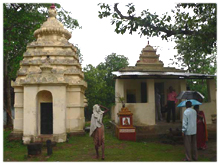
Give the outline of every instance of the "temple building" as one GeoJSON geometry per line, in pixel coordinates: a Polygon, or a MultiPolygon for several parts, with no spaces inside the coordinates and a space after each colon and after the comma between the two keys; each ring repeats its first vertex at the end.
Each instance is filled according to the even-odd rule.
{"type": "MultiPolygon", "coordinates": [[[[159,60],[159,55],[156,54],[156,50],[149,44],[143,49],[135,66],[129,66],[113,73],[115,76],[116,83],[115,84],[115,105],[112,109],[111,118],[116,124],[119,123],[118,113],[120,112],[122,106],[117,97],[122,97],[125,101],[125,105],[133,114],[133,126],[150,126],[157,125],[155,118],[155,91],[156,87],[159,91],[161,96],[161,105],[166,105],[168,89],[171,85],[177,94],[178,95],[182,91],[186,91],[186,79],[206,79],[208,92],[209,95],[208,102],[204,102],[200,107],[201,110],[203,110],[206,116],[206,120],[207,124],[212,124],[212,115],[216,115],[216,84],[214,75],[209,75],[193,73],[188,73],[184,70],[176,69],[172,67],[164,67],[163,62],[159,60]]],[[[185,109],[186,108],[176,108],[176,120],[182,121],[182,115],[185,109]]],[[[184,100],[178,100],[178,103],[182,101],[184,100]]]]}
{"type": "Polygon", "coordinates": [[[49,15],[46,22],[43,23],[41,27],[34,32],[35,41],[27,45],[27,50],[23,55],[23,59],[20,63],[20,68],[17,74],[17,78],[12,84],[15,94],[15,105],[14,103],[15,112],[13,134],[22,136],[24,144],[27,144],[31,142],[42,141],[49,139],[56,142],[62,142],[66,141],[68,133],[73,134],[79,134],[84,132],[85,119],[84,114],[85,98],[84,94],[87,84],[84,80],[84,75],[78,58],[77,51],[73,44],[69,43],[68,41],[71,37],[71,33],[64,28],[63,24],[56,19],[56,10],[53,4],[48,11],[49,15]]]}

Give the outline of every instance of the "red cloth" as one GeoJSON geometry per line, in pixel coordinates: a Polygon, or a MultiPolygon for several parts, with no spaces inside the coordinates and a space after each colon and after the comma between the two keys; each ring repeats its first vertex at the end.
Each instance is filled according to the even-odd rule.
{"type": "Polygon", "coordinates": [[[197,148],[205,149],[206,147],[206,141],[208,141],[208,137],[206,125],[205,115],[204,115],[203,111],[199,111],[197,117],[197,148]]]}
{"type": "Polygon", "coordinates": [[[177,102],[177,98],[176,100],[177,95],[175,91],[170,92],[172,93],[168,93],[167,98],[168,101],[175,101],[176,104],[177,102]]]}

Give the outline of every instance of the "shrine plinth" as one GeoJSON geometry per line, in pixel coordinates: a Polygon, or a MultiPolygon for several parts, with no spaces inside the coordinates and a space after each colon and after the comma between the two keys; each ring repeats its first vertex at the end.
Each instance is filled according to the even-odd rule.
{"type": "Polygon", "coordinates": [[[130,112],[126,106],[125,108],[121,108],[121,110],[118,114],[119,118],[119,125],[116,126],[116,137],[120,140],[136,141],[136,130],[134,126],[133,125],[133,121],[132,116],[134,115],[130,112]]]}

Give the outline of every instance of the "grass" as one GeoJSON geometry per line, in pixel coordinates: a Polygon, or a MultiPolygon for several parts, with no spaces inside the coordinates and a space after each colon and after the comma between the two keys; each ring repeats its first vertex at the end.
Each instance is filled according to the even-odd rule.
{"type": "MultiPolygon", "coordinates": [[[[110,131],[107,128],[105,131],[105,162],[114,161],[118,162],[123,161],[134,161],[166,162],[176,162],[181,161],[184,157],[184,149],[183,145],[173,145],[165,144],[161,143],[155,139],[155,140],[139,142],[121,141],[114,137],[110,131]]],[[[93,140],[87,132],[85,136],[71,137],[69,141],[64,143],[58,143],[53,149],[53,153],[49,158],[47,154],[46,146],[42,148],[42,154],[38,156],[28,157],[27,154],[27,146],[23,145],[21,141],[8,141],[7,138],[11,131],[9,130],[4,130],[4,161],[31,161],[64,162],[81,162],[102,161],[93,158],[95,155],[95,151],[94,147],[93,140]]],[[[209,161],[209,159],[205,157],[199,159],[199,161],[209,161]]],[[[101,147],[99,150],[101,156],[101,147]]]]}

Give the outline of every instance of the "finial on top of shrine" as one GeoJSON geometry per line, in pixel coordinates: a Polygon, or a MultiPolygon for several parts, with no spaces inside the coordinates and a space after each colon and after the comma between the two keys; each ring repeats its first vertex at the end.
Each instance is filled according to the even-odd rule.
{"type": "Polygon", "coordinates": [[[148,41],[148,46],[149,44],[149,39],[148,41]]]}
{"type": "Polygon", "coordinates": [[[55,4],[53,3],[50,8],[53,9],[55,9],[55,4]]]}
{"type": "Polygon", "coordinates": [[[56,17],[57,13],[55,8],[55,4],[52,4],[48,11],[49,15],[49,17],[56,17]]]}

